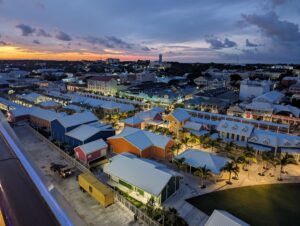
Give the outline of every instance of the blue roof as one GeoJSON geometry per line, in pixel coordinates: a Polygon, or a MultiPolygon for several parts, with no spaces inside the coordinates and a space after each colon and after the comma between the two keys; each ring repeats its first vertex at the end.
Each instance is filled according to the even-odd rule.
{"type": "Polygon", "coordinates": [[[123,120],[124,123],[130,125],[135,125],[143,122],[143,120],[137,117],[134,116],[123,120]]]}
{"type": "Polygon", "coordinates": [[[176,109],[176,110],[171,113],[170,113],[176,120],[182,122],[180,121],[184,121],[190,118],[191,117],[188,112],[182,109],[176,109]]]}

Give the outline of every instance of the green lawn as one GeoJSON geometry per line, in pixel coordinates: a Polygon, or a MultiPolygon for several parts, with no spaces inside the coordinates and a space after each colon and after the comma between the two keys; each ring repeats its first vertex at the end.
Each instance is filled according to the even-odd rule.
{"type": "Polygon", "coordinates": [[[248,223],[254,226],[296,226],[300,226],[300,184],[278,184],[276,185],[266,185],[252,186],[240,188],[229,189],[191,198],[187,200],[190,203],[202,211],[210,215],[214,209],[218,209],[225,210],[229,212],[248,223]]]}

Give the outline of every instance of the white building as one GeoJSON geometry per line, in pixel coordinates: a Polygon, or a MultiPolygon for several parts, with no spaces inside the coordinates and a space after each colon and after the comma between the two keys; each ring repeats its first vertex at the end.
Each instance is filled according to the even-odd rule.
{"type": "Polygon", "coordinates": [[[234,216],[226,211],[220,210],[214,210],[212,214],[209,218],[207,222],[206,221],[205,226],[244,226],[250,226],[247,223],[234,216]]]}
{"type": "Polygon", "coordinates": [[[254,80],[254,81],[246,79],[248,80],[242,80],[240,87],[239,99],[243,101],[246,100],[252,99],[256,97],[260,96],[270,91],[271,82],[266,80],[260,81],[254,80]]]}
{"type": "Polygon", "coordinates": [[[156,78],[156,74],[148,71],[144,71],[140,73],[137,73],[136,76],[136,80],[137,82],[141,82],[154,81],[156,78]]]}
{"type": "Polygon", "coordinates": [[[87,81],[88,86],[88,90],[91,91],[96,92],[100,92],[104,94],[105,95],[114,95],[117,93],[118,89],[118,85],[119,81],[118,82],[119,77],[117,76],[97,76],[92,78],[87,81]]]}

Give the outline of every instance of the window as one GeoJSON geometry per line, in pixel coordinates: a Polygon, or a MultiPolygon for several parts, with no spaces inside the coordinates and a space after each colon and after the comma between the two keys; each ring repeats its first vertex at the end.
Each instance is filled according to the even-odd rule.
{"type": "Polygon", "coordinates": [[[234,134],[231,134],[231,139],[234,139],[234,134]]]}
{"type": "Polygon", "coordinates": [[[120,184],[132,190],[133,189],[132,185],[129,184],[122,180],[119,180],[119,184],[120,184]]]}
{"type": "Polygon", "coordinates": [[[92,193],[93,191],[93,189],[90,185],[89,187],[89,192],[92,193]]]}

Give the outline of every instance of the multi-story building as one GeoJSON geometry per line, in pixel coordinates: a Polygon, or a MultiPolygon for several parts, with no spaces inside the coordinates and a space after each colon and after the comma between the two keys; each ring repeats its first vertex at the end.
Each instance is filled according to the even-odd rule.
{"type": "Polygon", "coordinates": [[[226,80],[225,80],[221,78],[214,78],[202,76],[198,77],[199,78],[194,79],[195,84],[202,87],[217,88],[225,87],[226,85],[226,80]]]}
{"type": "Polygon", "coordinates": [[[95,76],[97,77],[90,78],[87,82],[88,86],[88,90],[94,92],[100,92],[104,94],[105,95],[114,95],[117,93],[118,89],[119,80],[120,80],[118,76],[95,76]]]}
{"type": "Polygon", "coordinates": [[[137,73],[136,76],[136,82],[145,82],[154,81],[155,79],[156,74],[148,71],[144,71],[140,73],[137,73]]]}
{"type": "Polygon", "coordinates": [[[271,82],[266,80],[259,81],[255,80],[250,80],[246,79],[241,82],[240,88],[239,99],[243,101],[245,100],[249,100],[261,95],[262,95],[270,91],[271,82]]]}

